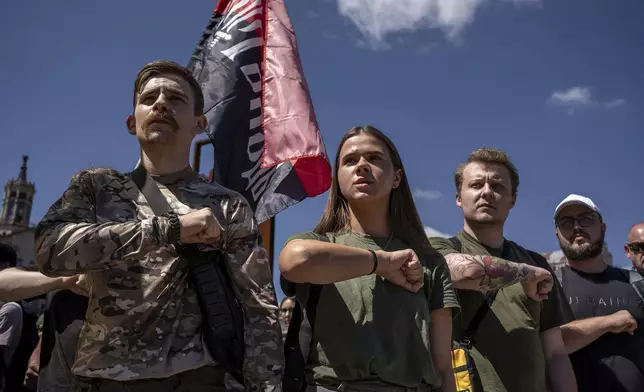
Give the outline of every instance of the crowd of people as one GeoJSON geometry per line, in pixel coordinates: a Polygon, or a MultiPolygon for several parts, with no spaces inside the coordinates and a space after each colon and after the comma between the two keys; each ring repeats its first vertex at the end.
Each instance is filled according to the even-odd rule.
{"type": "MultiPolygon", "coordinates": [[[[206,127],[203,92],[189,71],[174,63],[161,60],[144,66],[135,79],[133,112],[125,123],[141,146],[141,160],[134,173],[120,173],[110,169],[89,169],[78,173],[36,228],[36,272],[16,269],[16,254],[9,246],[0,246],[0,373],[0,391],[226,391],[430,391],[469,392],[644,392],[644,337],[637,324],[644,322],[644,222],[631,227],[624,250],[633,265],[632,271],[606,265],[601,257],[607,226],[598,206],[588,197],[572,194],[553,207],[553,229],[569,265],[554,272],[543,256],[506,238],[504,225],[519,196],[519,173],[505,152],[484,147],[473,152],[454,173],[456,204],[463,214],[463,230],[452,238],[427,238],[414,202],[402,159],[392,140],[373,126],[352,127],[341,140],[335,158],[332,184],[326,207],[313,231],[292,234],[279,254],[280,283],[286,297],[278,307],[271,270],[252,211],[242,196],[196,174],[188,165],[192,139],[206,127]],[[188,245],[199,254],[216,254],[235,296],[228,304],[242,313],[243,363],[227,360],[207,333],[210,317],[197,282],[188,245]],[[29,320],[17,301],[46,295],[46,307],[41,321],[29,320]],[[157,191],[168,210],[160,215],[151,196],[157,191]]],[[[232,320],[218,320],[226,328],[232,320]]]]}

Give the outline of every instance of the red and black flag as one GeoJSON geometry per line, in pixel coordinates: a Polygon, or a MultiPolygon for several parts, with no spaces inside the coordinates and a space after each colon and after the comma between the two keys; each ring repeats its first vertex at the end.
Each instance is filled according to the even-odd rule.
{"type": "Polygon", "coordinates": [[[264,222],[286,208],[308,197],[316,196],[326,191],[331,184],[331,169],[318,126],[299,56],[296,39],[283,0],[219,0],[212,17],[188,65],[203,88],[205,100],[205,113],[209,123],[207,132],[215,151],[215,179],[221,184],[242,194],[253,207],[258,222],[264,222]]]}

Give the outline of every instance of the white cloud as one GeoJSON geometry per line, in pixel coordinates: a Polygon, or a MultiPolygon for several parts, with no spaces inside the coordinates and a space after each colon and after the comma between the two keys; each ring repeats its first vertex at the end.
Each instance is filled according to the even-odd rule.
{"type": "Polygon", "coordinates": [[[614,108],[618,107],[623,106],[626,104],[626,100],[624,99],[614,99],[605,103],[604,106],[607,108],[614,108]]]}
{"type": "Polygon", "coordinates": [[[577,86],[561,91],[555,91],[550,98],[550,102],[554,104],[566,106],[589,105],[593,104],[590,88],[588,87],[577,86]]]}
{"type": "Polygon", "coordinates": [[[626,100],[619,98],[612,99],[608,101],[600,101],[593,98],[591,88],[586,86],[575,86],[566,90],[556,91],[552,94],[548,100],[549,103],[560,106],[569,107],[569,113],[573,113],[575,108],[587,106],[601,106],[609,109],[619,107],[626,104],[626,100]]]}
{"type": "MultiPolygon", "coordinates": [[[[387,35],[394,33],[424,29],[441,29],[451,41],[457,40],[464,29],[473,22],[476,11],[484,4],[495,0],[337,0],[338,9],[341,15],[352,21],[358,29],[367,39],[372,47],[376,48],[385,42],[387,35]]],[[[520,5],[525,4],[540,4],[540,0],[505,0],[509,2],[520,5]]]]}
{"type": "Polygon", "coordinates": [[[431,200],[435,200],[439,199],[442,195],[440,191],[430,190],[414,189],[412,192],[414,198],[419,199],[431,200]]]}
{"type": "Polygon", "coordinates": [[[427,237],[439,237],[448,238],[452,236],[449,234],[444,233],[434,228],[427,226],[424,227],[427,237]]]}

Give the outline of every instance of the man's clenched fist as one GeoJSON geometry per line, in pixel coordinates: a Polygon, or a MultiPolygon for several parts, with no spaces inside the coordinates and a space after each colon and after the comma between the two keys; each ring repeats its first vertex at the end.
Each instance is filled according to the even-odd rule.
{"type": "Polygon", "coordinates": [[[187,244],[207,244],[212,245],[219,241],[220,235],[220,227],[215,217],[210,208],[204,208],[199,210],[188,213],[179,217],[181,229],[180,234],[180,241],[187,244]]]}
{"type": "Polygon", "coordinates": [[[540,302],[548,298],[548,294],[552,290],[554,283],[553,275],[548,270],[535,266],[529,265],[529,276],[526,280],[522,281],[523,288],[527,296],[536,301],[540,302]]]}
{"type": "Polygon", "coordinates": [[[607,316],[610,321],[609,325],[610,329],[610,332],[617,334],[625,332],[630,333],[628,334],[633,335],[638,326],[637,322],[630,312],[626,310],[621,310],[609,316],[607,316]]]}
{"type": "Polygon", "coordinates": [[[68,277],[64,277],[60,278],[61,282],[62,288],[70,290],[76,294],[84,296],[89,296],[89,288],[87,284],[86,276],[83,274],[79,275],[68,277]]]}

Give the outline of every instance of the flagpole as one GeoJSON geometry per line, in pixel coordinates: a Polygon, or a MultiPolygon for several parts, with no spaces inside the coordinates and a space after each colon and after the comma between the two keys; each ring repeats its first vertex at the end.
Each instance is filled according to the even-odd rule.
{"type": "MultiPolygon", "coordinates": [[[[267,253],[271,270],[273,270],[274,255],[275,221],[275,217],[272,217],[271,219],[259,225],[259,228],[267,253]]],[[[204,146],[212,144],[208,138],[195,141],[194,145],[192,166],[194,171],[198,173],[200,172],[200,167],[201,151],[204,146]]],[[[208,177],[211,182],[214,178],[214,163],[212,169],[208,172],[208,177]]]]}

